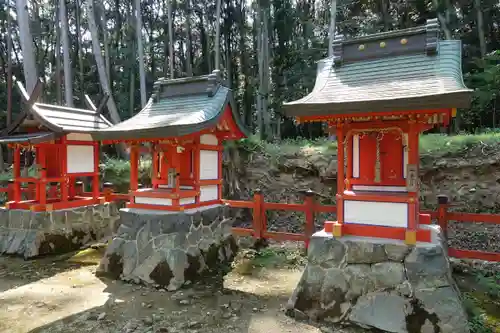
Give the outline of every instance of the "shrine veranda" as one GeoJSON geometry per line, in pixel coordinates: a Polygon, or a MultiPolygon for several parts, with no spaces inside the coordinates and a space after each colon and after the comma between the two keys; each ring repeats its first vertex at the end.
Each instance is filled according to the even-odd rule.
{"type": "MultiPolygon", "coordinates": [[[[1,132],[0,139],[15,151],[12,195],[2,213],[5,220],[0,239],[0,253],[16,253],[28,258],[42,254],[68,251],[105,235],[112,237],[97,273],[132,282],[161,285],[172,291],[202,277],[219,265],[231,263],[237,248],[232,232],[233,215],[222,200],[222,154],[224,141],[244,138],[249,134],[241,123],[232,92],[224,83],[218,70],[207,76],[157,81],[147,104],[138,114],[118,124],[111,124],[102,114],[107,98],[103,98],[97,107],[87,98],[88,110],[37,103],[42,86],[41,81],[29,95],[19,84],[26,108],[13,125],[1,132]],[[99,183],[99,149],[102,144],[126,144],[130,155],[130,187],[127,206],[118,212],[113,203],[106,202],[99,183]],[[138,166],[140,153],[150,153],[152,162],[150,185],[139,187],[138,166]],[[34,153],[37,167],[36,176],[28,177],[21,172],[21,151],[34,153]],[[86,192],[76,181],[91,178],[91,192],[86,192]],[[21,183],[26,183],[34,190],[23,196],[21,183]]],[[[461,42],[452,40],[440,41],[437,20],[428,20],[425,26],[344,40],[340,35],[334,43],[334,56],[319,62],[315,87],[306,97],[283,104],[284,113],[298,122],[320,122],[328,124],[328,134],[336,136],[338,144],[337,203],[336,221],[324,221],[324,229],[312,235],[308,266],[289,303],[289,313],[322,322],[352,324],[394,332],[418,333],[423,326],[442,332],[468,332],[466,317],[451,275],[445,243],[440,228],[431,224],[430,215],[421,213],[419,202],[419,134],[437,126],[447,126],[459,108],[469,107],[472,92],[464,86],[461,70],[461,42]],[[432,302],[442,302],[445,298],[456,305],[452,315],[444,306],[431,309],[432,302]],[[412,313],[427,313],[412,327],[412,313]],[[394,312],[390,314],[380,309],[383,302],[394,312]],[[356,281],[372,281],[361,287],[356,281]],[[373,317],[381,317],[388,316],[384,322],[373,317]]]]}

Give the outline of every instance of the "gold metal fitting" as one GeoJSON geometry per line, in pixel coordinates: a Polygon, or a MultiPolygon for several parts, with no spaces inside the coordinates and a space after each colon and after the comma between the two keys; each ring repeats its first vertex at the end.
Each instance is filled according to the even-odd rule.
{"type": "Polygon", "coordinates": [[[365,49],[365,45],[362,44],[358,46],[358,50],[361,51],[363,51],[365,49]]]}
{"type": "Polygon", "coordinates": [[[400,43],[403,45],[407,44],[408,42],[409,41],[405,38],[401,39],[400,43]]]}
{"type": "Polygon", "coordinates": [[[386,43],[384,42],[380,42],[380,44],[379,44],[381,48],[385,48],[386,47],[386,43]]]}

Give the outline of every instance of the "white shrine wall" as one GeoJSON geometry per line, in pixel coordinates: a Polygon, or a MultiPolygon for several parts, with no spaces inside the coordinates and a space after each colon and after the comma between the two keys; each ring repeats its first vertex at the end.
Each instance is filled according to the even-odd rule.
{"type": "Polygon", "coordinates": [[[408,223],[408,203],[385,202],[363,201],[346,200],[344,202],[344,224],[358,224],[378,226],[397,227],[407,228],[408,223]]]}
{"type": "Polygon", "coordinates": [[[67,151],[67,173],[85,173],[94,172],[94,145],[69,145],[66,147],[67,151]]]}

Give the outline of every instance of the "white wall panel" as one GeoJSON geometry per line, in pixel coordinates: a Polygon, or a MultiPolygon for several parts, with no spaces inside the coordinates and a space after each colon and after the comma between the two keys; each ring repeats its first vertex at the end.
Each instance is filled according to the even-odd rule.
{"type": "Polygon", "coordinates": [[[93,137],[89,134],[83,133],[70,133],[66,136],[67,140],[82,141],[93,141],[92,138],[93,137]]]}
{"type": "Polygon", "coordinates": [[[94,146],[78,145],[67,145],[67,173],[81,173],[94,172],[94,146]]]}
{"type": "Polygon", "coordinates": [[[352,156],[353,160],[353,168],[352,172],[353,178],[359,178],[360,166],[359,138],[359,134],[355,134],[352,138],[353,146],[352,156]]]}
{"type": "Polygon", "coordinates": [[[219,152],[217,151],[204,150],[200,150],[200,179],[205,180],[218,179],[219,159],[219,152]]]}
{"type": "Polygon", "coordinates": [[[183,198],[179,200],[179,204],[181,205],[194,204],[195,202],[195,198],[193,197],[189,197],[191,198],[183,198]]]}
{"type": "Polygon", "coordinates": [[[218,145],[218,140],[216,136],[212,134],[205,134],[200,136],[200,143],[206,145],[218,145]]]}
{"type": "Polygon", "coordinates": [[[408,223],[408,205],[404,203],[376,202],[368,201],[360,201],[344,200],[344,223],[362,224],[378,226],[399,227],[407,228],[408,223]]]}
{"type": "Polygon", "coordinates": [[[353,190],[362,191],[368,191],[389,192],[407,192],[407,191],[406,187],[402,186],[380,186],[360,185],[353,185],[353,190]]]}
{"type": "Polygon", "coordinates": [[[167,198],[161,198],[143,197],[135,197],[135,203],[140,204],[160,205],[167,206],[171,206],[172,204],[172,200],[167,198]]]}
{"type": "Polygon", "coordinates": [[[200,202],[210,201],[219,199],[218,196],[218,186],[220,185],[209,185],[207,186],[201,186],[200,189],[200,202]]]}

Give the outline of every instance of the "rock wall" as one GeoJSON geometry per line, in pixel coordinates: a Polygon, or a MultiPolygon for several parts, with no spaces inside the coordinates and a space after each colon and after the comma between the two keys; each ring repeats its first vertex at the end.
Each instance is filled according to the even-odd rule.
{"type": "Polygon", "coordinates": [[[430,226],[435,232],[435,244],[421,244],[411,247],[397,241],[349,237],[336,239],[322,232],[315,234],[312,239],[308,255],[308,263],[301,279],[288,304],[288,314],[297,318],[307,319],[333,325],[338,323],[396,333],[469,333],[466,314],[462,306],[460,295],[451,276],[451,269],[438,227],[430,226]]]}
{"type": "Polygon", "coordinates": [[[231,231],[233,220],[229,215],[229,210],[224,206],[218,205],[202,209],[179,212],[164,212],[128,209],[121,209],[120,214],[120,226],[105,254],[97,271],[98,275],[102,275],[137,283],[153,284],[166,287],[170,290],[177,290],[183,285],[195,281],[206,273],[217,272],[221,265],[230,264],[234,257],[236,250],[236,245],[231,231]]]}
{"type": "Polygon", "coordinates": [[[11,210],[4,208],[0,208],[0,254],[11,254],[20,255],[27,259],[41,255],[67,252],[78,249],[83,245],[91,241],[101,240],[104,236],[109,236],[116,231],[115,223],[118,218],[118,210],[113,202],[76,208],[46,212],[32,212],[28,210],[11,210]]]}

